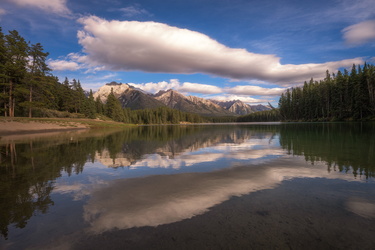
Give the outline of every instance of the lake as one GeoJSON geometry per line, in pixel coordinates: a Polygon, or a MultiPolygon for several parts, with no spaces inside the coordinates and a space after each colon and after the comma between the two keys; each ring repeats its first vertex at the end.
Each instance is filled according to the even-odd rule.
{"type": "Polygon", "coordinates": [[[28,135],[12,135],[0,137],[0,249],[375,249],[375,123],[255,123],[250,124],[158,126],[145,126],[119,130],[96,130],[28,135]]]}

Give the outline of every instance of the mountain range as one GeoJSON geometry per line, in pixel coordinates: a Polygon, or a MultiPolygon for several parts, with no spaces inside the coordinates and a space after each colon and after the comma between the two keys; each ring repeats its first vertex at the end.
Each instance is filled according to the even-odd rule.
{"type": "Polygon", "coordinates": [[[170,89],[166,91],[160,91],[155,94],[151,94],[127,84],[114,82],[113,82],[103,85],[105,86],[100,87],[98,91],[94,93],[94,98],[99,97],[104,104],[112,90],[116,98],[118,98],[123,108],[129,108],[133,110],[140,109],[149,109],[161,107],[167,107],[180,110],[186,112],[194,113],[205,116],[228,116],[245,115],[259,111],[270,110],[270,106],[260,105],[249,105],[239,100],[236,100],[224,102],[202,98],[194,96],[186,96],[174,90],[170,89]]]}

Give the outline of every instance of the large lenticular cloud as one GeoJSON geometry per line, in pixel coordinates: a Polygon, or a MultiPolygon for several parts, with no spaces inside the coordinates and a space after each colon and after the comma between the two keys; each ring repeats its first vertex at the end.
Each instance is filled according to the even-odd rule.
{"type": "Polygon", "coordinates": [[[154,22],[120,21],[108,21],[95,16],[80,18],[79,22],[83,24],[83,29],[78,32],[79,42],[82,46],[90,63],[96,65],[103,65],[106,69],[120,71],[139,70],[149,72],[188,73],[204,73],[228,78],[249,80],[254,79],[277,83],[287,83],[307,80],[312,77],[317,78],[324,76],[326,70],[335,71],[340,67],[349,67],[354,63],[359,64],[363,61],[359,58],[318,64],[280,65],[280,58],[274,55],[267,55],[252,53],[244,49],[230,48],[201,33],[154,22]]]}
{"type": "Polygon", "coordinates": [[[368,20],[370,21],[366,21],[349,26],[342,30],[344,37],[344,38],[348,44],[353,45],[360,45],[366,43],[370,41],[375,41],[375,20],[368,20]]]}

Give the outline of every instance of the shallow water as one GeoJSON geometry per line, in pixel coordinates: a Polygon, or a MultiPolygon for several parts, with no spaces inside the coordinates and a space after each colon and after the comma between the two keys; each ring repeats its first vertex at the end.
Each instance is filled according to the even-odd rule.
{"type": "Polygon", "coordinates": [[[267,249],[271,248],[314,249],[321,248],[372,249],[375,244],[375,124],[343,123],[304,124],[256,124],[224,125],[157,126],[131,128],[124,130],[97,130],[59,133],[42,136],[18,137],[7,136],[0,139],[0,212],[1,246],[5,249],[216,249],[267,249]]]}

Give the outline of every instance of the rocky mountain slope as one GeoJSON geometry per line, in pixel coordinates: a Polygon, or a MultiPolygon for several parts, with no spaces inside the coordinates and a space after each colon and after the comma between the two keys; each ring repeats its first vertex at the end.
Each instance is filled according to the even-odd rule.
{"type": "Polygon", "coordinates": [[[139,109],[163,107],[167,106],[168,107],[186,112],[194,113],[206,116],[223,116],[246,115],[258,111],[269,110],[269,107],[262,105],[257,105],[251,106],[239,100],[224,102],[206,99],[194,96],[185,96],[174,90],[161,91],[154,95],[150,94],[126,84],[111,82],[101,87],[94,95],[95,100],[98,96],[104,104],[112,90],[115,96],[115,97],[119,99],[123,108],[130,108],[134,110],[139,109]]]}
{"type": "Polygon", "coordinates": [[[268,106],[265,106],[260,104],[258,105],[251,105],[252,110],[255,112],[270,110],[273,109],[267,105],[268,106]]]}
{"type": "Polygon", "coordinates": [[[115,97],[119,99],[121,103],[123,108],[129,108],[133,110],[150,108],[149,109],[161,107],[166,106],[166,105],[154,98],[150,95],[127,84],[120,84],[112,82],[101,87],[94,95],[95,100],[98,96],[102,102],[105,103],[108,97],[112,90],[115,96],[115,97]]]}
{"type": "Polygon", "coordinates": [[[214,100],[213,102],[219,105],[225,109],[229,111],[238,115],[246,115],[254,112],[254,111],[251,106],[239,100],[228,101],[224,102],[216,101],[214,100]]]}
{"type": "Polygon", "coordinates": [[[229,111],[238,115],[245,115],[256,112],[260,111],[271,110],[271,107],[259,104],[260,105],[249,105],[239,100],[236,100],[223,102],[212,100],[215,103],[219,105],[229,111]]]}
{"type": "Polygon", "coordinates": [[[209,100],[193,96],[185,96],[173,90],[166,91],[161,91],[154,95],[154,98],[165,104],[166,106],[183,111],[192,113],[196,113],[202,115],[214,115],[218,116],[227,115],[234,115],[233,113],[225,109],[209,100]]]}

